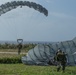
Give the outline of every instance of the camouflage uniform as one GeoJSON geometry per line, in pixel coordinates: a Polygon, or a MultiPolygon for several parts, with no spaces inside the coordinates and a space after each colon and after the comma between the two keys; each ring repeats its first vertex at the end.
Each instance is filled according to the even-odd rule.
{"type": "Polygon", "coordinates": [[[18,44],[17,48],[18,46],[18,54],[19,56],[21,51],[22,45],[22,44],[18,44]]]}
{"type": "Polygon", "coordinates": [[[66,61],[66,57],[65,53],[64,53],[61,51],[59,51],[56,56],[57,60],[57,71],[59,71],[62,66],[63,73],[65,71],[66,61]]]}

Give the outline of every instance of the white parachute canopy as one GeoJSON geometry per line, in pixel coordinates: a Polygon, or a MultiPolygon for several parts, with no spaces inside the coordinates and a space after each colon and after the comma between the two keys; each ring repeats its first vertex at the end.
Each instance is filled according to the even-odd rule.
{"type": "Polygon", "coordinates": [[[65,41],[56,43],[52,43],[47,45],[48,44],[42,45],[44,44],[39,44],[34,48],[28,51],[28,55],[27,55],[24,57],[22,57],[22,61],[24,64],[28,64],[31,65],[29,64],[36,65],[49,65],[49,61],[52,63],[50,64],[55,64],[53,61],[53,59],[56,53],[59,48],[65,53],[66,53],[67,63],[67,65],[76,65],[76,40],[68,40],[70,41],[65,41]]]}

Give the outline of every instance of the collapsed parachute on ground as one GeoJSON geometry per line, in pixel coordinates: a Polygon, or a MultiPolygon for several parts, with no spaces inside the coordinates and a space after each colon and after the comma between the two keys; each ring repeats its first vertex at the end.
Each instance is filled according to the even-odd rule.
{"type": "Polygon", "coordinates": [[[32,8],[40,12],[41,13],[42,13],[46,16],[48,16],[48,10],[39,4],[33,3],[35,2],[23,1],[11,1],[13,2],[8,2],[4,4],[3,3],[0,7],[0,15],[1,15],[9,11],[18,7],[19,6],[21,6],[22,9],[22,6],[29,6],[27,7],[32,8]]]}
{"type": "Polygon", "coordinates": [[[67,54],[66,56],[67,58],[67,65],[76,65],[76,37],[75,39],[67,41],[60,42],[56,43],[48,44],[49,45],[44,44],[46,45],[40,44],[37,45],[37,46],[30,50],[29,51],[26,56],[22,57],[22,61],[24,64],[35,65],[49,65],[49,60],[51,64],[54,65],[55,63],[54,64],[53,59],[58,49],[59,48],[67,54]]]}

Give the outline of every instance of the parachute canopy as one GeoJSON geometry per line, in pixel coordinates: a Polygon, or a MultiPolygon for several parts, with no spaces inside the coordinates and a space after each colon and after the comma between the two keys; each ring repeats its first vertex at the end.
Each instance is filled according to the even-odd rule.
{"type": "Polygon", "coordinates": [[[48,10],[41,5],[39,4],[33,3],[35,2],[23,1],[10,1],[12,2],[8,2],[6,3],[1,5],[0,8],[0,15],[1,15],[9,11],[18,7],[19,5],[22,9],[22,6],[29,6],[27,7],[32,8],[40,12],[41,13],[42,13],[46,16],[48,16],[48,10]]]}
{"type": "Polygon", "coordinates": [[[48,65],[50,60],[50,63],[54,65],[55,63],[53,61],[54,57],[56,53],[59,48],[64,52],[66,53],[67,61],[67,65],[76,65],[76,37],[75,39],[67,41],[65,41],[57,43],[51,43],[47,45],[48,44],[42,45],[44,44],[39,44],[35,47],[33,49],[29,50],[26,56],[22,57],[22,61],[24,64],[35,65],[48,65]]]}

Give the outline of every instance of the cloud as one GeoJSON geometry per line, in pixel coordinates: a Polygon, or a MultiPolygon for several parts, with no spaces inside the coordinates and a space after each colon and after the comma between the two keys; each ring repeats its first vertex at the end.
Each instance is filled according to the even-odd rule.
{"type": "Polygon", "coordinates": [[[53,3],[54,0],[44,0],[48,3],[51,3],[49,2],[53,3]]]}
{"type": "Polygon", "coordinates": [[[49,3],[51,1],[49,0],[44,0],[49,3]]]}
{"type": "Polygon", "coordinates": [[[60,18],[64,18],[75,19],[75,17],[67,14],[66,13],[54,12],[50,12],[50,15],[56,17],[60,18]]]}

